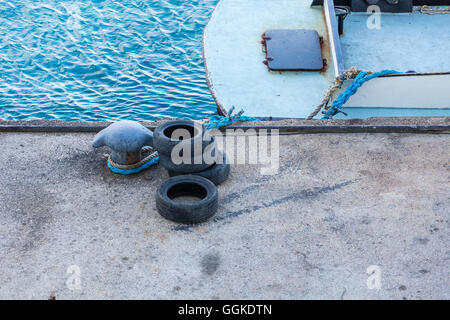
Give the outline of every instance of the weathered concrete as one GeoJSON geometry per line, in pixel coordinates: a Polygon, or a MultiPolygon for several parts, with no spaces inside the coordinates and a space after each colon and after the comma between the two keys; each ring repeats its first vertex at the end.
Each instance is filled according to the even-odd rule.
{"type": "Polygon", "coordinates": [[[169,175],[159,166],[137,176],[128,177],[112,174],[105,166],[107,149],[94,150],[91,146],[92,133],[0,133],[0,298],[33,298],[46,299],[53,294],[59,299],[74,298],[203,298],[208,299],[251,298],[412,299],[438,298],[450,300],[449,134],[322,134],[281,136],[280,174],[272,176],[261,176],[258,166],[233,166],[231,178],[219,188],[220,207],[215,219],[199,226],[186,227],[164,220],[155,210],[154,191],[169,175]],[[381,290],[368,290],[366,269],[373,264],[382,269],[381,290]],[[81,271],[81,290],[69,290],[66,285],[67,267],[78,265],[81,271]]]}

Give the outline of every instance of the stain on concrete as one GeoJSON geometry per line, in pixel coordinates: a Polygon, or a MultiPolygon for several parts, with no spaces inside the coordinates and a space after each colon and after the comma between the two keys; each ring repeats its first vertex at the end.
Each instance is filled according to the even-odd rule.
{"type": "Polygon", "coordinates": [[[390,143],[396,150],[403,149],[403,150],[405,149],[404,147],[403,138],[407,138],[410,134],[406,133],[401,134],[395,133],[390,133],[392,134],[387,134],[387,139],[390,143]]]}
{"type": "Polygon", "coordinates": [[[368,217],[363,217],[362,221],[361,219],[361,224],[365,225],[369,225],[371,223],[371,219],[368,217]]]}
{"type": "Polygon", "coordinates": [[[201,261],[201,270],[203,274],[210,276],[214,274],[217,270],[219,268],[220,262],[220,257],[218,254],[212,253],[213,254],[208,254],[203,257],[201,261]]]}
{"type": "Polygon", "coordinates": [[[312,264],[308,259],[307,255],[304,253],[300,253],[303,257],[303,269],[308,272],[313,270],[316,269],[321,269],[316,265],[312,264]]]}
{"type": "Polygon", "coordinates": [[[125,175],[118,174],[111,172],[107,165],[107,160],[111,151],[105,147],[100,148],[92,148],[87,151],[85,150],[73,149],[68,151],[69,156],[57,161],[61,166],[70,167],[69,171],[62,172],[62,174],[67,175],[67,178],[74,179],[80,179],[86,181],[93,181],[102,183],[108,185],[128,185],[132,181],[136,181],[136,183],[151,183],[155,180],[162,178],[166,173],[160,170],[155,170],[149,169],[145,174],[125,175]]]}
{"type": "Polygon", "coordinates": [[[251,192],[261,188],[261,184],[267,182],[269,182],[273,180],[277,180],[280,174],[287,171],[287,170],[292,169],[292,166],[288,164],[283,164],[285,165],[280,166],[278,175],[271,175],[263,176],[257,179],[254,184],[249,185],[237,192],[230,193],[221,198],[221,201],[225,202],[229,202],[237,199],[242,197],[244,195],[249,195],[250,193],[251,192]]]}
{"type": "Polygon", "coordinates": [[[344,289],[341,295],[341,300],[344,300],[344,297],[347,291],[345,288],[344,289]]]}
{"type": "Polygon", "coordinates": [[[344,230],[345,229],[345,225],[336,215],[333,210],[329,209],[327,210],[325,210],[329,213],[327,217],[322,220],[326,223],[327,223],[328,227],[329,230],[333,232],[339,232],[344,230]]]}
{"type": "Polygon", "coordinates": [[[88,151],[72,149],[68,152],[69,156],[58,161],[71,168],[71,172],[69,174],[75,178],[85,180],[90,180],[95,178],[97,180],[104,181],[109,184],[122,184],[126,182],[123,176],[112,173],[107,166],[107,159],[110,152],[107,148],[99,148],[95,149],[93,148],[88,151]]]}
{"type": "Polygon", "coordinates": [[[17,232],[21,235],[12,245],[18,248],[23,252],[27,252],[40,246],[44,240],[46,232],[54,219],[53,215],[54,207],[56,204],[56,200],[54,196],[37,184],[30,183],[19,186],[9,185],[6,190],[20,190],[22,192],[8,195],[8,197],[14,198],[14,201],[7,201],[6,204],[12,212],[14,212],[13,216],[19,224],[17,232]]]}
{"type": "Polygon", "coordinates": [[[439,231],[439,228],[432,225],[431,225],[429,229],[430,234],[431,234],[435,233],[439,231]]]}
{"type": "Polygon", "coordinates": [[[416,244],[426,245],[430,240],[427,238],[423,238],[418,237],[414,238],[413,242],[416,244]]]}

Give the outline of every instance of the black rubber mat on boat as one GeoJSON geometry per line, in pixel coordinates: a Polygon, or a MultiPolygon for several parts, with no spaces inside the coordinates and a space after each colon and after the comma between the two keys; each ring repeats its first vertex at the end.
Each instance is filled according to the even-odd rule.
{"type": "Polygon", "coordinates": [[[320,39],[317,31],[311,30],[297,29],[299,30],[269,30],[264,34],[264,38],[266,47],[267,63],[270,70],[279,71],[318,71],[323,69],[323,61],[321,49],[320,39]]]}

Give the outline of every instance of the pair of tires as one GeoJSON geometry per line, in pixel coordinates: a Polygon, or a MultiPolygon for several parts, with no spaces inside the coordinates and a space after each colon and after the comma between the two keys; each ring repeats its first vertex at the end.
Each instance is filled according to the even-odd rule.
{"type": "Polygon", "coordinates": [[[218,191],[216,186],[227,179],[230,172],[230,167],[225,154],[217,149],[216,141],[208,132],[203,125],[190,121],[181,120],[168,122],[156,128],[153,136],[154,148],[158,151],[161,165],[167,169],[171,178],[164,182],[158,189],[156,196],[156,206],[158,211],[163,217],[176,222],[188,224],[200,223],[209,219],[216,213],[218,206],[218,191]],[[180,197],[194,197],[197,201],[178,201],[180,197]]]}
{"type": "Polygon", "coordinates": [[[228,178],[230,171],[230,166],[227,160],[226,154],[218,150],[215,138],[211,136],[204,126],[193,121],[180,120],[168,122],[156,128],[153,136],[154,148],[158,151],[159,155],[160,164],[168,170],[169,176],[173,177],[178,175],[191,174],[201,176],[208,179],[217,185],[223,182],[228,178]]]}

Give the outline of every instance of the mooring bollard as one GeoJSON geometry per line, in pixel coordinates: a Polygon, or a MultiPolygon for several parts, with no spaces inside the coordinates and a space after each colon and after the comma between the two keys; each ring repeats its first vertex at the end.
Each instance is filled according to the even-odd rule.
{"type": "Polygon", "coordinates": [[[130,165],[135,164],[141,161],[141,151],[144,146],[153,146],[153,133],[148,129],[137,122],[127,120],[123,120],[112,124],[97,134],[94,138],[93,143],[93,147],[98,148],[96,147],[108,146],[112,151],[111,157],[114,162],[121,165],[130,165]]]}

